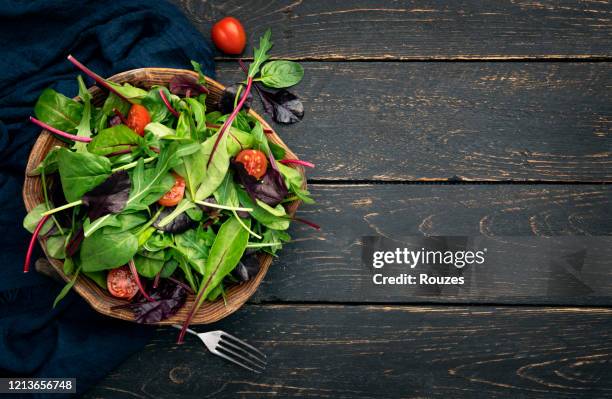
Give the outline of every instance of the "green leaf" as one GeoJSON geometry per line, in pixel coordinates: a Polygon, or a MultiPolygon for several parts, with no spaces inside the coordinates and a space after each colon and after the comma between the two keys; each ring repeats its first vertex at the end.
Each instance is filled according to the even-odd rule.
{"type": "Polygon", "coordinates": [[[80,122],[83,110],[83,105],[61,94],[50,88],[46,88],[41,94],[35,106],[34,111],[36,118],[47,124],[51,125],[57,129],[71,133],[75,132],[80,122]]]}
{"type": "Polygon", "coordinates": [[[195,198],[197,190],[204,178],[206,169],[206,163],[208,158],[205,154],[203,149],[200,145],[198,151],[182,158],[184,162],[173,169],[185,179],[186,186],[189,191],[191,198],[195,198]]]}
{"type": "Polygon", "coordinates": [[[310,197],[310,193],[306,190],[302,188],[304,184],[304,180],[302,174],[298,170],[277,162],[277,167],[278,167],[285,180],[285,182],[290,192],[292,192],[301,200],[305,203],[311,204],[315,201],[310,197]]]}
{"type": "MultiPolygon", "coordinates": [[[[212,245],[212,240],[205,234],[199,233],[197,230],[191,229],[181,234],[175,235],[175,249],[181,253],[198,273],[203,275],[205,271],[205,266],[209,253],[210,246],[212,245]]],[[[212,233],[212,228],[210,231],[214,237],[214,233],[212,233]]]]}
{"type": "Polygon", "coordinates": [[[281,204],[276,205],[275,207],[271,207],[271,206],[256,198],[256,202],[258,206],[259,206],[266,211],[275,216],[285,216],[286,212],[284,208],[281,204]]]}
{"type": "Polygon", "coordinates": [[[194,70],[195,71],[198,73],[198,82],[201,84],[205,84],[206,82],[205,76],[202,71],[200,63],[197,62],[193,60],[191,60],[191,63],[194,70]]]}
{"type": "Polygon", "coordinates": [[[115,115],[114,110],[115,109],[119,110],[125,116],[129,111],[131,104],[112,92],[110,92],[106,99],[102,107],[102,114],[107,116],[111,116],[115,115]]]}
{"type": "MultiPolygon", "coordinates": [[[[227,150],[227,134],[224,134],[219,142],[212,160],[206,168],[204,177],[201,184],[196,193],[195,200],[203,200],[213,194],[220,185],[228,171],[230,162],[230,157],[227,150]]],[[[214,145],[219,133],[216,134],[207,139],[202,145],[203,153],[207,163],[210,158],[214,145]]]]}
{"type": "Polygon", "coordinates": [[[151,122],[145,126],[145,132],[149,132],[153,134],[156,138],[160,139],[170,137],[176,137],[176,131],[173,129],[162,124],[158,122],[151,122]]]}
{"type": "Polygon", "coordinates": [[[65,148],[61,148],[58,152],[57,158],[58,162],[58,168],[64,194],[68,202],[72,202],[80,199],[83,195],[103,182],[111,175],[111,163],[109,159],[101,156],[89,153],[82,153],[72,152],[65,148]]]}
{"type": "Polygon", "coordinates": [[[52,148],[38,166],[27,175],[30,176],[38,176],[44,171],[46,175],[56,172],[58,167],[57,158],[58,150],[63,147],[56,146],[52,148]]]}
{"type": "Polygon", "coordinates": [[[266,86],[274,88],[287,88],[300,82],[304,75],[303,67],[297,62],[281,60],[275,60],[267,63],[261,68],[261,72],[259,80],[266,86]]]}
{"type": "Polygon", "coordinates": [[[254,142],[254,138],[252,134],[238,129],[233,127],[229,128],[229,136],[227,142],[227,150],[230,156],[234,156],[238,154],[241,150],[246,149],[252,148],[254,142]]]}
{"type": "Polygon", "coordinates": [[[205,117],[206,106],[202,103],[194,98],[185,98],[184,101],[188,104],[194,120],[195,122],[195,128],[196,138],[200,139],[206,131],[206,115],[205,117]]]}
{"type": "Polygon", "coordinates": [[[273,246],[267,247],[262,247],[261,250],[262,250],[276,256],[276,252],[282,249],[282,244],[285,242],[289,242],[291,239],[290,235],[285,231],[268,229],[262,234],[263,238],[261,242],[264,244],[278,244],[273,246]]]}
{"type": "Polygon", "coordinates": [[[170,114],[168,109],[162,99],[159,93],[160,89],[164,91],[164,94],[168,97],[170,94],[167,88],[158,86],[153,86],[142,100],[141,103],[147,110],[151,118],[151,122],[161,122],[167,119],[170,114]]]}
{"type": "Polygon", "coordinates": [[[105,271],[99,271],[97,272],[83,272],[86,276],[96,283],[99,286],[103,289],[107,290],[107,276],[105,271]]]}
{"type": "Polygon", "coordinates": [[[139,275],[149,278],[154,278],[162,269],[165,263],[162,251],[159,251],[161,255],[161,259],[158,257],[145,256],[141,255],[136,255],[134,258],[134,262],[139,275]]]}
{"type": "Polygon", "coordinates": [[[92,272],[116,268],[128,263],[134,256],[138,249],[138,240],[136,236],[128,231],[123,231],[119,228],[107,226],[102,229],[98,230],[90,236],[84,239],[81,246],[80,255],[83,271],[88,272],[92,272]]]}
{"type": "Polygon", "coordinates": [[[75,271],[75,263],[73,259],[74,258],[65,258],[63,264],[63,271],[65,275],[72,275],[75,271]]]}
{"type": "Polygon", "coordinates": [[[55,236],[51,236],[47,238],[46,242],[46,246],[47,252],[50,257],[57,259],[64,259],[66,255],[65,252],[66,236],[60,235],[55,236]]]}
{"type": "Polygon", "coordinates": [[[179,265],[178,261],[172,258],[165,262],[163,267],[160,273],[160,277],[163,278],[167,278],[172,276],[179,265]]]}
{"type": "Polygon", "coordinates": [[[125,83],[122,85],[106,80],[106,81],[111,87],[125,98],[131,100],[132,100],[136,103],[140,103],[140,100],[144,99],[147,95],[147,91],[134,86],[128,83],[125,83]]]}
{"type": "Polygon", "coordinates": [[[272,214],[255,203],[243,189],[239,188],[237,189],[238,195],[241,204],[245,207],[252,208],[251,216],[263,225],[271,229],[278,230],[287,230],[290,224],[290,220],[285,218],[279,217],[272,214]]]}
{"type": "Polygon", "coordinates": [[[81,269],[79,267],[73,277],[62,289],[55,299],[53,304],[53,308],[55,308],[58,303],[69,293],[78,278],[81,269]]]}
{"type": "Polygon", "coordinates": [[[144,142],[143,138],[137,134],[131,129],[126,126],[121,124],[110,127],[99,132],[87,146],[88,150],[93,153],[99,155],[106,155],[120,151],[129,150],[133,146],[141,146],[144,142]]]}
{"type": "MultiPolygon", "coordinates": [[[[79,124],[77,127],[77,136],[86,137],[88,138],[91,137],[91,114],[92,110],[91,101],[92,97],[87,88],[80,74],[77,78],[79,90],[79,97],[81,98],[83,105],[83,109],[81,119],[79,124]]],[[[83,142],[75,141],[73,148],[78,152],[87,152],[87,144],[83,142]]]]}
{"type": "Polygon", "coordinates": [[[178,164],[182,153],[189,153],[189,147],[179,147],[178,143],[174,142],[160,149],[160,153],[155,168],[149,168],[145,169],[144,161],[140,159],[131,176],[132,186],[129,198],[123,211],[140,210],[146,209],[151,204],[156,201],[174,185],[175,179],[168,171],[178,164]]]}
{"type": "Polygon", "coordinates": [[[237,195],[236,185],[233,179],[233,174],[230,172],[228,172],[225,177],[221,184],[215,192],[214,195],[215,199],[219,204],[234,207],[239,207],[238,193],[237,195]]]}
{"type": "MultiPolygon", "coordinates": [[[[213,244],[206,262],[205,269],[204,278],[200,287],[201,292],[203,289],[201,302],[195,305],[197,306],[201,305],[201,303],[213,289],[219,285],[222,281],[236,266],[242,257],[248,242],[249,234],[235,218],[230,218],[221,226],[213,244]]],[[[245,223],[250,228],[250,219],[246,219],[245,223]]]]}
{"type": "Polygon", "coordinates": [[[195,134],[195,123],[191,118],[188,112],[182,112],[179,116],[176,129],[176,136],[180,138],[189,139],[197,139],[197,136],[195,134]]]}
{"type": "Polygon", "coordinates": [[[248,72],[248,76],[252,78],[258,73],[262,64],[269,59],[269,55],[266,53],[272,48],[271,35],[271,31],[269,28],[261,38],[260,37],[259,48],[254,48],[254,61],[250,64],[248,72]]]}
{"type": "MultiPolygon", "coordinates": [[[[42,218],[42,214],[48,210],[49,210],[45,203],[41,203],[31,210],[25,217],[23,221],[23,226],[28,232],[33,233],[42,218]]],[[[53,225],[53,221],[50,217],[45,223],[41,229],[39,233],[40,236],[47,234],[53,225]]]]}

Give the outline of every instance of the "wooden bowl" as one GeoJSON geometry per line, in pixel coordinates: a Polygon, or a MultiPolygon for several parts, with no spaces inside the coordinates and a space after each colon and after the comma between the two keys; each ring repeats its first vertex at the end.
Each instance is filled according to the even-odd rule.
{"type": "MultiPolygon", "coordinates": [[[[204,324],[216,322],[234,312],[244,304],[253,294],[263,279],[272,261],[272,256],[267,254],[260,256],[260,269],[257,275],[249,281],[229,288],[226,293],[226,304],[222,299],[212,302],[205,302],[194,317],[192,324],[204,324]]],[[[31,171],[36,168],[54,146],[66,145],[47,131],[43,130],[32,148],[28,161],[23,191],[23,200],[28,211],[44,201],[40,176],[29,176],[31,171]]],[[[112,310],[114,306],[125,304],[125,301],[113,297],[88,278],[80,275],[73,288],[80,295],[97,311],[105,315],[134,322],[133,312],[128,309],[120,309],[112,310]]],[[[119,83],[127,82],[135,86],[147,89],[154,85],[163,85],[167,86],[171,78],[179,74],[197,76],[195,72],[187,70],[163,68],[144,68],[127,71],[113,76],[108,80],[119,83]]],[[[206,78],[210,92],[207,98],[207,110],[214,110],[223,90],[224,86],[212,79],[206,78]]],[[[194,295],[189,295],[186,304],[173,316],[156,324],[164,325],[181,323],[185,320],[189,311],[193,307],[194,295]]],[[[289,149],[261,116],[251,110],[250,115],[259,120],[264,128],[272,130],[268,137],[272,141],[286,149],[286,158],[293,159],[297,158],[293,152],[289,149]]],[[[39,238],[41,245],[54,269],[68,282],[69,278],[63,272],[63,261],[48,257],[44,238],[39,238]]],[[[97,87],[91,87],[91,91],[94,105],[101,106],[108,93],[97,87]]],[[[299,204],[299,200],[287,205],[287,212],[293,216],[299,204]]],[[[304,168],[298,167],[299,172],[304,176],[304,168]]]]}

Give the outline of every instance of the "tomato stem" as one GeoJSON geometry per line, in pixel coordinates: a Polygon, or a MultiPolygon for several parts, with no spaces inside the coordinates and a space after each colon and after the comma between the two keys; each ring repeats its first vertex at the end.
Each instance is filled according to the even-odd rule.
{"type": "Polygon", "coordinates": [[[179,112],[178,112],[174,109],[169,101],[165,95],[165,94],[163,91],[163,89],[159,89],[159,93],[161,98],[165,105],[172,114],[177,118],[181,117],[180,116],[179,112]]]}
{"type": "Polygon", "coordinates": [[[25,259],[23,272],[28,274],[31,260],[31,256],[33,251],[36,240],[42,228],[46,222],[50,217],[50,215],[46,215],[42,217],[33,233],[27,250],[25,259]]]}
{"type": "Polygon", "coordinates": [[[92,139],[88,137],[84,137],[70,134],[55,128],[54,127],[43,122],[31,116],[29,118],[31,122],[35,124],[52,133],[71,140],[79,142],[83,142],[87,143],[91,141],[92,139]]]}

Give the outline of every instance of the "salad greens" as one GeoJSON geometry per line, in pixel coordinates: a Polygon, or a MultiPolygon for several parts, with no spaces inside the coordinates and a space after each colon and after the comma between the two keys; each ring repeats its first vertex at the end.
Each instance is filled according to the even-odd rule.
{"type": "Polygon", "coordinates": [[[23,271],[28,271],[32,250],[37,236],[43,237],[48,256],[64,260],[64,271],[71,279],[58,296],[56,303],[67,294],[78,278],[90,278],[112,295],[129,300],[127,307],[133,310],[138,322],[155,323],[174,314],[184,304],[188,292],[197,296],[180,336],[180,342],[189,323],[204,301],[223,297],[226,287],[256,276],[259,269],[258,253],[275,254],[291,239],[286,231],[294,218],[285,209],[286,204],[296,200],[312,203],[302,174],[291,165],[314,166],[304,161],[285,159],[285,150],[269,140],[261,123],[247,112],[247,98],[255,81],[270,87],[283,89],[299,82],[305,73],[298,63],[287,61],[270,61],[271,34],[268,30],[255,50],[246,81],[226,94],[226,114],[217,110],[222,108],[207,99],[206,80],[196,62],[192,63],[199,76],[177,75],[171,79],[168,86],[138,87],[126,83],[121,85],[103,79],[70,55],[70,61],[109,93],[101,107],[95,106],[82,78],[78,76],[79,96],[73,99],[46,88],[37,101],[32,121],[67,142],[68,146],[53,148],[33,173],[42,177],[44,201],[30,211],[24,220],[24,228],[33,233],[23,271]]]}

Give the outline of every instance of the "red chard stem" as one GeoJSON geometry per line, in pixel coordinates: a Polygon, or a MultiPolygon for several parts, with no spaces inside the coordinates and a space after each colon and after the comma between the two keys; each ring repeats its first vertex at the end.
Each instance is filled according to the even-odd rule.
{"type": "Polygon", "coordinates": [[[131,101],[116,90],[103,78],[88,68],[71,55],[68,55],[67,58],[73,64],[84,73],[91,78],[97,83],[103,87],[107,89],[126,101],[131,102],[131,101]]]}
{"type": "Polygon", "coordinates": [[[140,280],[135,264],[133,260],[129,260],[129,267],[131,272],[142,295],[150,302],[155,302],[154,299],[149,296],[146,292],[140,280]]]}
{"type": "Polygon", "coordinates": [[[313,163],[297,159],[282,159],[284,160],[280,160],[279,162],[286,165],[289,164],[294,164],[311,168],[314,168],[315,166],[313,163]]]}
{"type": "Polygon", "coordinates": [[[172,114],[177,118],[179,118],[180,114],[174,109],[169,101],[165,95],[163,89],[160,89],[159,92],[161,98],[165,105],[172,114]]]}
{"type": "Polygon", "coordinates": [[[31,116],[29,117],[30,121],[35,124],[47,130],[52,133],[74,141],[83,142],[87,143],[91,141],[91,138],[74,135],[64,132],[49,125],[31,116]]]}
{"type": "Polygon", "coordinates": [[[51,215],[47,215],[42,217],[33,233],[31,240],[28,247],[25,259],[23,272],[28,274],[31,260],[31,256],[35,245],[36,240],[42,228],[51,215]]]}

